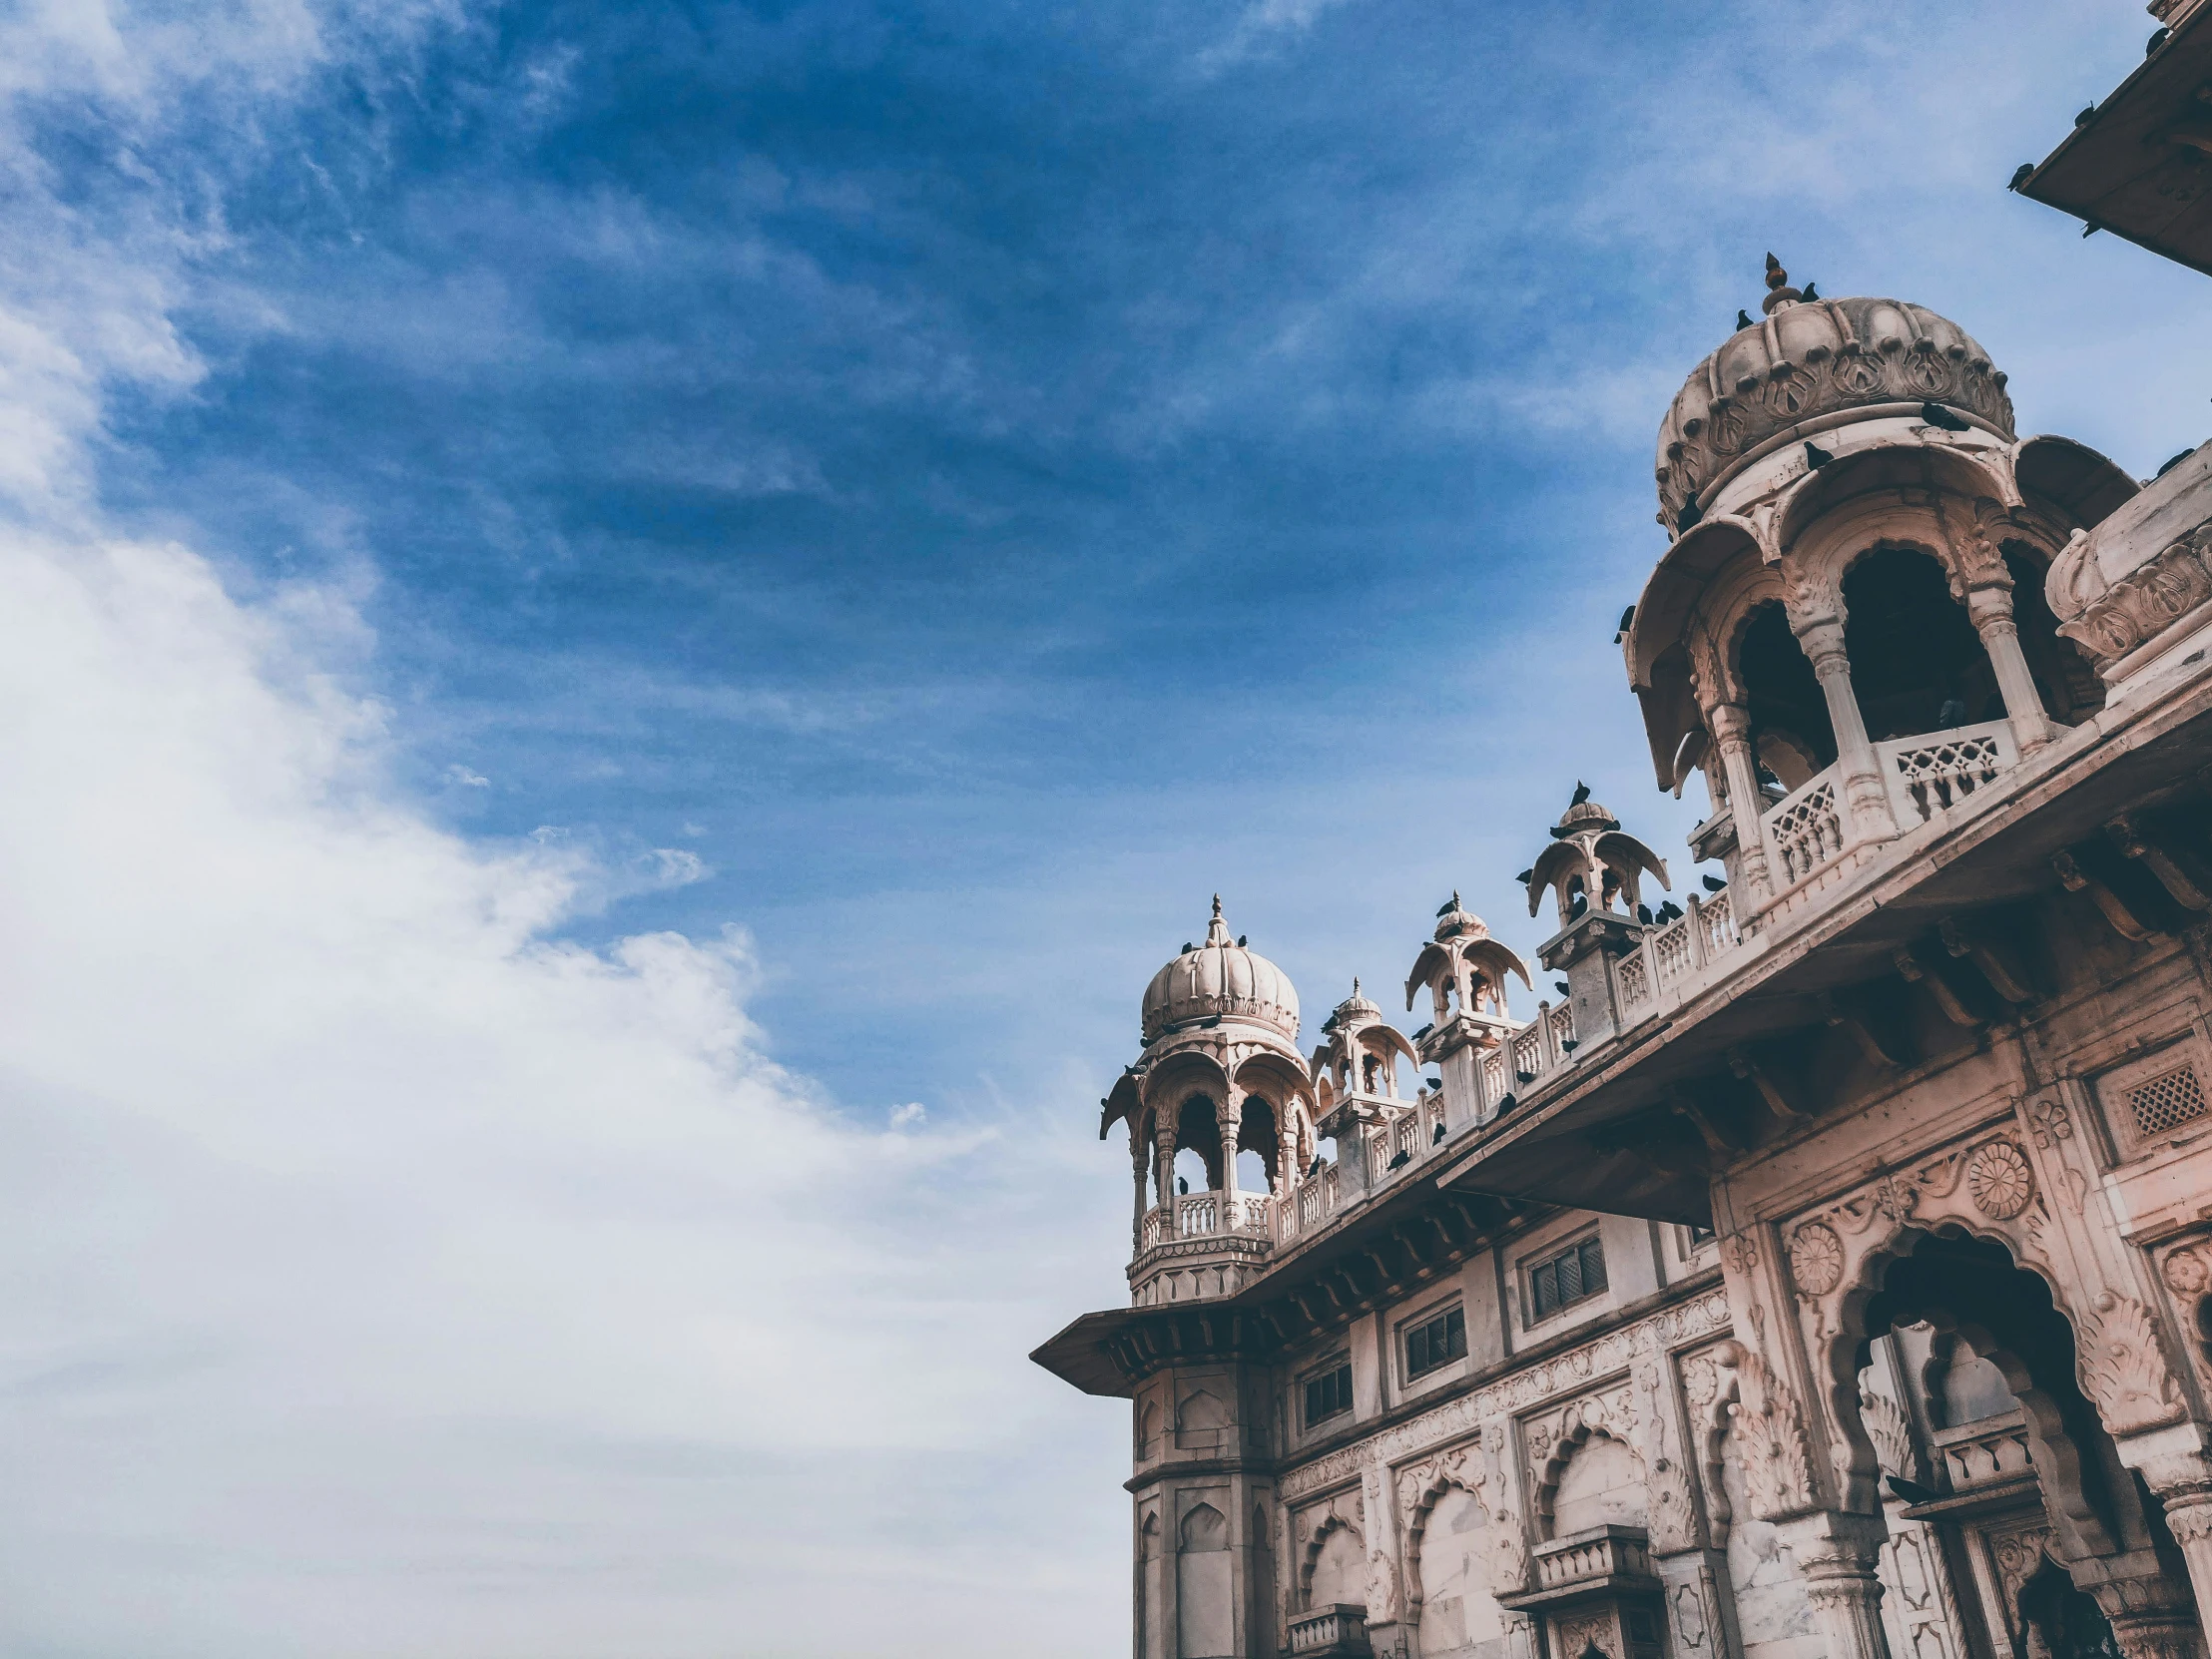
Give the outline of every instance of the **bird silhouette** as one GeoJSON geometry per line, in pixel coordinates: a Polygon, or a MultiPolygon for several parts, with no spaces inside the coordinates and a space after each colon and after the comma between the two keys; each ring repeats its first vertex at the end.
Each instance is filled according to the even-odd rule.
{"type": "Polygon", "coordinates": [[[1636,606],[1632,604],[1624,609],[1618,625],[1618,631],[1625,633],[1633,623],[1636,612],[1636,606]]]}
{"type": "Polygon", "coordinates": [[[1525,1086],[1535,1081],[1535,1074],[1531,1072],[1516,1070],[1515,1075],[1516,1081],[1525,1086]]]}
{"type": "Polygon", "coordinates": [[[1248,935],[1238,935],[1237,942],[1238,947],[1246,947],[1248,943],[1248,935]]]}
{"type": "Polygon", "coordinates": [[[1648,905],[1640,903],[1636,906],[1636,913],[1640,922],[1647,926],[1652,925],[1654,921],[1654,917],[1648,905]]]}
{"type": "Polygon", "coordinates": [[[2194,453],[2194,449],[2185,449],[2171,457],[2158,468],[2155,477],[2162,477],[2174,467],[2194,453]]]}
{"type": "Polygon", "coordinates": [[[2170,27],[2161,27],[2150,36],[2146,45],[2145,52],[2146,57],[2153,54],[2163,45],[2170,36],[2172,32],[2170,27]]]}
{"type": "Polygon", "coordinates": [[[1440,1120],[1434,1127],[1431,1145],[1440,1144],[1445,1137],[1446,1131],[1445,1125],[1440,1120]]]}
{"type": "Polygon", "coordinates": [[[1702,883],[1707,891],[1716,893],[1726,889],[1727,881],[1723,878],[1706,874],[1701,877],[1702,883]]]}
{"type": "Polygon", "coordinates": [[[1591,794],[1590,788],[1584,783],[1579,780],[1571,798],[1571,805],[1578,806],[1587,802],[1591,794]]]}
{"type": "Polygon", "coordinates": [[[1749,328],[1755,325],[1747,310],[1739,308],[1735,326],[1740,330],[1749,328]]]}
{"type": "Polygon", "coordinates": [[[1440,1094],[1442,1087],[1441,1078],[1422,1078],[1422,1086],[1433,1094],[1440,1094]]]}
{"type": "Polygon", "coordinates": [[[1805,285],[1801,296],[1803,300],[1809,302],[1818,300],[1820,297],[1817,291],[1817,285],[1809,281],[1805,285]]]}
{"type": "Polygon", "coordinates": [[[2096,112],[2096,106],[2092,103],[2079,111],[2074,119],[2073,125],[2077,128],[2086,124],[2092,119],[2096,112]]]}
{"type": "Polygon", "coordinates": [[[1449,899],[1438,907],[1434,914],[1440,917],[1460,907],[1460,897],[1456,888],[1449,899]]]}
{"type": "Polygon", "coordinates": [[[2021,186],[2035,171],[2035,163],[2029,162],[2020,164],[2011,176],[2007,189],[2016,192],[2021,186]]]}
{"type": "Polygon", "coordinates": [[[1697,500],[1696,493],[1692,492],[1686,499],[1683,506],[1676,515],[1676,528],[1678,532],[1686,532],[1701,522],[1703,514],[1697,500]]]}
{"type": "Polygon", "coordinates": [[[1311,1179],[1317,1177],[1323,1167],[1323,1160],[1320,1156],[1316,1156],[1306,1171],[1306,1178],[1311,1179]]]}
{"type": "Polygon", "coordinates": [[[1835,459],[1833,453],[1822,449],[1809,440],[1804,443],[1805,454],[1809,470],[1818,470],[1835,459]]]}
{"type": "Polygon", "coordinates": [[[1190,941],[1185,941],[1181,947],[1182,953],[1186,954],[1192,952],[1196,947],[1194,943],[1190,941]]]}
{"type": "Polygon", "coordinates": [[[1670,900],[1662,903],[1656,914],[1663,921],[1672,921],[1680,918],[1683,914],[1682,910],[1670,900]]]}
{"type": "Polygon", "coordinates": [[[1562,1051],[1571,1053],[1579,1046],[1578,1039],[1562,1039],[1560,1044],[1562,1051]]]}
{"type": "Polygon", "coordinates": [[[1962,700],[1954,697],[1945,700],[1938,711],[1937,722],[1937,730],[1948,730],[1965,724],[1967,712],[1966,706],[1962,700]]]}
{"type": "Polygon", "coordinates": [[[1388,1162],[1385,1169],[1394,1170],[1401,1168],[1411,1160],[1410,1150],[1400,1150],[1388,1162]]]}
{"type": "Polygon", "coordinates": [[[1944,430],[1956,432],[1970,430],[1969,423],[1942,405],[1929,400],[1923,404],[1920,411],[1921,418],[1927,423],[1944,430]]]}
{"type": "Polygon", "coordinates": [[[1936,1500],[1941,1494],[1906,1477],[1892,1474],[1884,1476],[1885,1482],[1894,1494],[1912,1504],[1921,1504],[1936,1500]]]}
{"type": "Polygon", "coordinates": [[[1428,1035],[1433,1028],[1433,1024],[1427,1024],[1417,1030],[1413,1035],[1413,1040],[1417,1041],[1428,1035]]]}
{"type": "Polygon", "coordinates": [[[1179,1195],[1187,1195],[1190,1189],[1187,1178],[1177,1177],[1177,1190],[1179,1195]]]}
{"type": "Polygon", "coordinates": [[[1519,882],[1525,885],[1533,880],[1534,873],[1532,867],[1519,872],[1514,878],[1519,882]]]}
{"type": "Polygon", "coordinates": [[[2099,231],[2101,227],[2093,223],[2085,226],[2081,234],[2081,240],[2085,240],[2099,231]]]}
{"type": "Polygon", "coordinates": [[[1504,1115],[1515,1108],[1518,1104],[1516,1095],[1509,1091],[1501,1098],[1493,1115],[1493,1120],[1504,1115]]]}
{"type": "Polygon", "coordinates": [[[1588,901],[1585,895],[1580,893],[1576,893],[1571,896],[1569,906],[1569,920],[1578,918],[1588,909],[1588,901]]]}
{"type": "Polygon", "coordinates": [[[1554,988],[1559,994],[1564,995],[1570,994],[1571,988],[1568,982],[1560,980],[1554,982],[1554,988]]]}

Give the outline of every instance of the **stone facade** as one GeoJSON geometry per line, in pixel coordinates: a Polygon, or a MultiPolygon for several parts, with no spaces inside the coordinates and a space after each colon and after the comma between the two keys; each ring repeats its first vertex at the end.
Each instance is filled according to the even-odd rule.
{"type": "Polygon", "coordinates": [[[2143,486],[2077,443],[2014,435],[2002,377],[1961,329],[1914,304],[1804,298],[1775,267],[1763,315],[1698,367],[1664,419],[1656,480],[1671,542],[1622,631],[1659,788],[1703,782],[1712,809],[1690,839],[1695,889],[1677,904],[1667,863],[1580,789],[1519,879],[1558,924],[1539,954],[1558,990],[1516,1017],[1507,993],[1532,972],[1453,897],[1412,956],[1405,1001],[1429,1020],[1407,1037],[1356,986],[1306,1051],[1290,982],[1215,917],[1145,993],[1142,1051],[1102,1104],[1101,1136],[1126,1133],[1133,1179],[1131,1306],[1081,1318],[1036,1357],[1079,1387],[1133,1402],[1133,1652],[1142,1659],[1375,1653],[1440,1659],[1996,1659],[2008,1655],[2199,1659],[2212,1567],[2212,447],[2143,486]],[[1237,1155],[1257,1153],[1266,1179],[1243,1191],[1237,1155]]]}

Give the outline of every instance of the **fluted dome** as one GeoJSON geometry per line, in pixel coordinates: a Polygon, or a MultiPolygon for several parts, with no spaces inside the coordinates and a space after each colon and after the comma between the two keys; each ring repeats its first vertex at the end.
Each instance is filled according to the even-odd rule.
{"type": "Polygon", "coordinates": [[[1487,937],[1488,930],[1484,921],[1464,910],[1459,892],[1454,889],[1448,902],[1438,910],[1433,938],[1440,943],[1459,936],[1487,937]]]}
{"type": "Polygon", "coordinates": [[[1382,1011],[1380,1006],[1363,994],[1359,980],[1355,977],[1352,995],[1339,1004],[1324,1023],[1324,1033],[1343,1028],[1376,1023],[1382,1019],[1382,1011]]]}
{"type": "Polygon", "coordinates": [[[1210,1018],[1237,1018],[1260,1022],[1295,1040],[1300,1025],[1297,993],[1284,973],[1273,962],[1231,939],[1217,894],[1205,943],[1181,953],[1157,972],[1143,994],[1141,1035],[1148,1044],[1169,1027],[1210,1018]]]}
{"type": "Polygon", "coordinates": [[[1777,287],[1761,320],[1739,330],[1691,373],[1660,427],[1655,470],[1663,524],[1676,533],[1684,505],[1694,494],[1702,511],[1728,477],[1750,460],[1793,437],[1796,429],[1843,410],[1863,411],[1862,417],[1915,413],[1926,402],[1947,406],[2008,438],[2013,436],[2013,415],[2003,373],[1992,368],[1986,352],[1956,324],[1918,304],[1881,297],[1800,299],[1793,288],[1777,287]]]}

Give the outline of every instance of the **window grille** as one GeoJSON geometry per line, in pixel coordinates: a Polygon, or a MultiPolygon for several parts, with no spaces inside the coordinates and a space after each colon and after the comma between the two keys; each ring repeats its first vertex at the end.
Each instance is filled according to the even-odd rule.
{"type": "Polygon", "coordinates": [[[1408,1331],[1406,1335],[1406,1373],[1409,1378],[1419,1376],[1466,1355],[1466,1342],[1463,1310],[1456,1306],[1408,1331]]]}
{"type": "Polygon", "coordinates": [[[1305,1382],[1305,1422],[1309,1426],[1352,1409],[1352,1371],[1349,1362],[1342,1362],[1330,1370],[1305,1382]]]}
{"type": "Polygon", "coordinates": [[[1596,1237],[1587,1238],[1529,1269],[1529,1320],[1532,1324],[1563,1308],[1607,1290],[1608,1284],[1601,1244],[1596,1237]]]}
{"type": "Polygon", "coordinates": [[[2207,1109],[2205,1097],[2193,1067],[2185,1064],[2149,1079],[2128,1091],[2127,1100],[2139,1136],[2155,1135],[2204,1116],[2207,1109]]]}

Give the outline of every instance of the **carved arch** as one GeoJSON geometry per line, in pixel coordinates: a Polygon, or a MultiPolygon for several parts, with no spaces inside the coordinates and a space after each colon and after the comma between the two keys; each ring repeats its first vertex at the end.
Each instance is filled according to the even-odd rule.
{"type": "Polygon", "coordinates": [[[1484,1481],[1479,1469],[1465,1467],[1475,1449],[1467,1446],[1447,1460],[1418,1472],[1425,1475],[1408,1511],[1404,1535],[1405,1618],[1408,1623],[1418,1625],[1424,1599],[1421,1584],[1421,1563],[1426,1527],[1434,1507],[1448,1490],[1457,1489],[1467,1494],[1489,1517],[1494,1515],[1494,1506],[1485,1500],[1484,1481]]]}
{"type": "Polygon", "coordinates": [[[1366,1540],[1362,1529],[1336,1510],[1332,1508],[1324,1515],[1302,1551],[1298,1569],[1297,1600],[1301,1610],[1312,1606],[1312,1585],[1321,1553],[1329,1537],[1337,1531],[1348,1531],[1360,1545],[1363,1556],[1366,1552],[1366,1540]]]}

